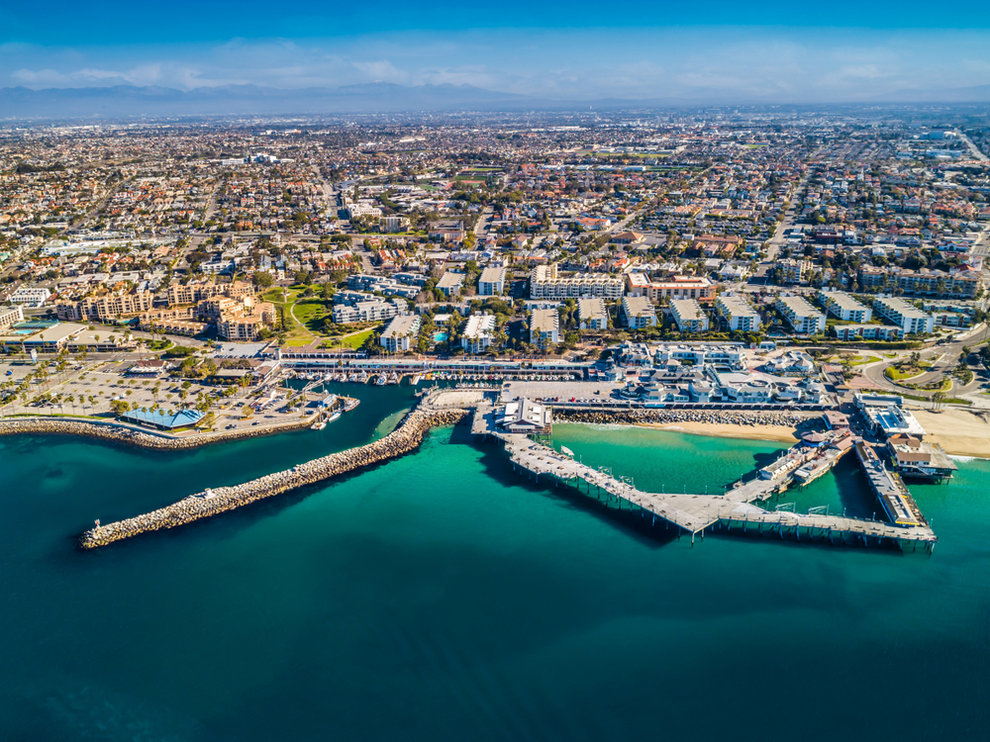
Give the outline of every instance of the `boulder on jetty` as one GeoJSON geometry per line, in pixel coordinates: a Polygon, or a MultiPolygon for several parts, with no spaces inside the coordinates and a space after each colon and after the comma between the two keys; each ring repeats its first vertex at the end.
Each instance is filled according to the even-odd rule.
{"type": "Polygon", "coordinates": [[[323,481],[401,456],[417,448],[432,428],[453,425],[467,414],[467,409],[437,409],[426,406],[412,410],[395,430],[377,441],[297,465],[291,469],[275,473],[235,486],[210,489],[187,497],[173,504],[136,517],[98,526],[82,534],[79,541],[81,548],[92,549],[144,533],[172,528],[238,508],[253,502],[323,481]]]}
{"type": "Polygon", "coordinates": [[[741,425],[775,425],[796,427],[809,420],[819,418],[821,413],[777,410],[737,410],[638,408],[611,410],[574,409],[560,406],[554,408],[554,418],[558,421],[604,424],[622,423],[631,424],[668,424],[684,422],[741,425]]]}
{"type": "Polygon", "coordinates": [[[56,434],[82,436],[148,448],[179,450],[193,448],[208,444],[218,443],[239,439],[258,437],[308,427],[310,418],[276,425],[269,425],[216,433],[198,433],[180,438],[168,434],[141,430],[109,420],[87,420],[29,417],[24,418],[11,418],[0,420],[0,435],[39,434],[56,434]]]}

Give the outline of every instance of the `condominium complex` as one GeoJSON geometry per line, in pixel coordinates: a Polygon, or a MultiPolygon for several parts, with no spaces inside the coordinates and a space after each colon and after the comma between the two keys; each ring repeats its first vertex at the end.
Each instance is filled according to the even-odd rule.
{"type": "Polygon", "coordinates": [[[24,317],[22,308],[19,304],[14,306],[0,306],[0,331],[5,330],[14,324],[23,321],[24,317]]]}
{"type": "Polygon", "coordinates": [[[464,282],[464,274],[455,273],[451,271],[446,271],[436,283],[436,288],[440,290],[448,299],[460,292],[464,282]]]}
{"type": "Polygon", "coordinates": [[[859,282],[864,290],[875,291],[899,289],[905,294],[917,296],[931,296],[941,298],[952,298],[971,299],[976,297],[980,288],[980,271],[963,267],[951,272],[927,269],[911,270],[900,268],[885,269],[869,266],[859,269],[859,282]]]}
{"type": "Polygon", "coordinates": [[[842,321],[864,324],[870,322],[872,318],[872,310],[845,292],[837,291],[829,291],[821,290],[818,295],[818,299],[827,312],[842,321]]]}
{"type": "Polygon", "coordinates": [[[496,318],[489,314],[473,314],[468,319],[461,337],[461,344],[465,352],[472,354],[484,353],[493,343],[495,338],[496,318]]]}
{"type": "Polygon", "coordinates": [[[530,296],[534,299],[557,299],[595,297],[617,299],[622,296],[625,283],[621,277],[602,274],[584,273],[564,278],[558,276],[557,264],[535,266],[530,277],[530,296]]]}
{"type": "Polygon", "coordinates": [[[579,324],[581,329],[594,330],[606,330],[608,327],[608,315],[604,300],[600,298],[584,298],[578,300],[578,304],[579,324]]]}
{"type": "Polygon", "coordinates": [[[719,295],[716,301],[716,308],[718,313],[726,322],[730,330],[735,331],[754,332],[759,330],[761,326],[760,314],[741,296],[729,293],[724,293],[719,295]]]}
{"type": "Polygon", "coordinates": [[[560,342],[559,331],[559,315],[555,309],[534,309],[531,314],[529,331],[531,344],[541,349],[546,349],[560,342]]]}
{"type": "Polygon", "coordinates": [[[56,305],[56,312],[59,319],[70,321],[89,321],[110,322],[124,316],[131,316],[152,310],[156,296],[148,290],[131,293],[115,292],[85,298],[75,302],[61,302],[56,305]]]}
{"type": "Polygon", "coordinates": [[[648,298],[644,297],[627,296],[622,299],[621,309],[624,321],[626,326],[633,329],[641,329],[657,325],[657,317],[653,306],[648,298]]]}
{"type": "Polygon", "coordinates": [[[928,334],[934,331],[934,317],[924,312],[900,297],[876,297],[873,307],[877,314],[900,328],[904,334],[928,334]]]}
{"type": "Polygon", "coordinates": [[[626,278],[628,293],[632,296],[645,296],[655,303],[662,301],[678,299],[694,299],[701,303],[711,303],[715,297],[715,286],[707,277],[676,275],[665,281],[653,281],[644,273],[628,273],[626,278]]]}
{"type": "Polygon", "coordinates": [[[482,272],[478,284],[478,294],[481,296],[494,296],[504,294],[506,270],[502,267],[486,267],[482,272]]]}
{"type": "Polygon", "coordinates": [[[675,299],[670,302],[669,312],[680,331],[692,333],[704,332],[709,329],[709,320],[707,315],[702,309],[698,301],[694,299],[675,299]]]}
{"type": "Polygon", "coordinates": [[[406,309],[407,303],[396,299],[388,300],[371,299],[364,301],[359,301],[353,305],[335,304],[332,311],[333,322],[339,324],[347,324],[363,322],[376,322],[393,318],[406,309]]]}
{"type": "Polygon", "coordinates": [[[825,315],[816,309],[803,297],[794,295],[783,295],[778,297],[775,306],[777,310],[797,334],[811,334],[824,332],[826,325],[825,315]]]}
{"type": "Polygon", "coordinates": [[[890,325],[872,324],[850,324],[834,326],[835,335],[837,339],[846,341],[861,340],[876,340],[889,341],[902,339],[904,335],[902,328],[890,325]]]}
{"type": "Polygon", "coordinates": [[[775,267],[780,271],[780,282],[784,284],[798,284],[804,282],[811,271],[812,265],[811,261],[806,259],[784,259],[776,262],[775,267]]]}
{"type": "Polygon", "coordinates": [[[418,314],[401,314],[392,319],[382,334],[380,340],[380,344],[387,352],[408,352],[417,338],[420,329],[421,321],[418,314]]]}

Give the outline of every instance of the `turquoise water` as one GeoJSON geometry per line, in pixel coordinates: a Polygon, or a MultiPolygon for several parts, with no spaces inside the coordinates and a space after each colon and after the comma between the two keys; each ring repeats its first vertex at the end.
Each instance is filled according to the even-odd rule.
{"type": "MultiPolygon", "coordinates": [[[[990,462],[967,462],[952,485],[914,488],[942,539],[933,557],[715,535],[696,545],[667,538],[630,512],[618,513],[565,490],[547,491],[513,475],[499,449],[470,445],[460,430],[435,431],[420,452],[340,482],[277,499],[204,523],[86,554],[74,550],[74,537],[93,519],[134,514],[207,486],[241,479],[383,434],[382,419],[410,403],[408,389],[383,387],[364,390],[365,404],[321,432],[309,431],[176,454],[142,452],[72,439],[0,438],[0,577],[5,603],[0,618],[0,738],[19,740],[361,740],[864,739],[982,740],[990,715],[983,701],[990,662],[990,554],[985,533],[990,462]]],[[[555,438],[590,462],[601,459],[645,488],[720,488],[774,452],[775,444],[571,425],[556,428],[555,438]]],[[[854,468],[828,477],[796,495],[800,508],[831,502],[868,509],[854,468]]]]}
{"type": "Polygon", "coordinates": [[[445,342],[448,338],[448,332],[439,331],[434,334],[434,342],[445,342]]]}

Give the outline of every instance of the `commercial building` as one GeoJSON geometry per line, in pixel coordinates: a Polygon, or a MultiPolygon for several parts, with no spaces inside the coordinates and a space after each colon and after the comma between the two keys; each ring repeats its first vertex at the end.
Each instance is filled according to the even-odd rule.
{"type": "Polygon", "coordinates": [[[408,352],[417,338],[422,323],[418,314],[401,314],[392,319],[382,334],[380,340],[380,344],[387,352],[408,352]]]}
{"type": "Polygon", "coordinates": [[[551,411],[548,406],[532,401],[526,398],[519,398],[507,402],[497,415],[496,425],[507,432],[522,434],[549,433],[551,428],[551,411]]]}
{"type": "Polygon", "coordinates": [[[821,290],[818,295],[818,299],[827,312],[842,321],[864,324],[869,323],[872,318],[872,310],[845,292],[821,290]]]}
{"type": "Polygon", "coordinates": [[[504,294],[506,270],[502,267],[485,267],[482,272],[478,284],[478,294],[481,296],[494,296],[504,294]]]}
{"type": "Polygon", "coordinates": [[[657,325],[657,317],[654,308],[648,298],[644,297],[635,297],[627,296],[622,299],[621,309],[625,325],[630,328],[635,329],[641,329],[657,325]]]}
{"type": "Polygon", "coordinates": [[[559,315],[555,309],[534,309],[531,314],[529,331],[530,343],[539,348],[544,350],[560,342],[559,331],[559,315]]]}
{"type": "Polygon", "coordinates": [[[695,333],[704,332],[709,329],[709,320],[707,314],[703,311],[699,302],[694,299],[675,299],[670,301],[670,315],[681,332],[695,333]]]}
{"type": "Polygon", "coordinates": [[[606,330],[608,327],[608,314],[604,300],[600,298],[583,298],[578,300],[578,305],[579,325],[581,329],[590,330],[606,330]]]}
{"type": "Polygon", "coordinates": [[[478,354],[483,353],[493,344],[495,337],[496,319],[493,315],[485,314],[473,314],[468,319],[461,336],[461,346],[468,354],[478,354]]]}
{"type": "Polygon", "coordinates": [[[625,284],[622,278],[601,274],[584,273],[568,277],[559,277],[557,264],[535,266],[530,275],[530,297],[534,299],[557,299],[594,297],[610,299],[617,299],[622,296],[625,284]]]}
{"type": "Polygon", "coordinates": [[[718,313],[725,321],[730,331],[756,332],[761,328],[761,321],[759,313],[741,296],[730,293],[722,293],[716,300],[716,309],[718,313]]]}
{"type": "Polygon", "coordinates": [[[775,305],[777,310],[797,334],[813,334],[825,331],[826,322],[824,314],[815,309],[807,300],[800,296],[793,295],[783,295],[778,297],[775,305]]]}
{"type": "Polygon", "coordinates": [[[898,297],[881,297],[874,299],[874,310],[882,317],[901,329],[905,335],[914,334],[929,334],[933,332],[935,323],[934,318],[903,299],[898,297]]]}

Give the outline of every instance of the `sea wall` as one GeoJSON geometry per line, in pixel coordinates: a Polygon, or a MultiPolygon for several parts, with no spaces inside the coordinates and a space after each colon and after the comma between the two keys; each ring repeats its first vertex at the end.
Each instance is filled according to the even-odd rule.
{"type": "Polygon", "coordinates": [[[417,408],[408,414],[401,424],[389,434],[374,442],[333,454],[298,465],[289,470],[274,473],[239,485],[208,490],[187,497],[170,505],[136,517],[98,526],[82,534],[79,543],[83,549],[96,548],[144,533],[172,528],[238,508],[253,502],[367,467],[404,455],[418,447],[431,428],[455,424],[468,413],[466,409],[447,409],[441,410],[417,408]]]}
{"type": "Polygon", "coordinates": [[[142,430],[110,421],[32,417],[28,418],[9,418],[0,420],[0,435],[37,434],[56,434],[82,436],[148,448],[179,450],[193,448],[209,444],[262,436],[304,428],[311,424],[310,416],[290,423],[253,427],[238,430],[212,433],[198,432],[190,436],[176,437],[168,434],[142,430]]]}
{"type": "Polygon", "coordinates": [[[596,410],[555,407],[553,411],[554,420],[561,422],[576,422],[602,424],[622,423],[631,424],[639,424],[648,423],[661,424],[691,422],[701,423],[747,425],[777,425],[794,427],[808,420],[819,417],[821,413],[767,410],[763,411],[638,408],[615,410],[596,410]]]}

